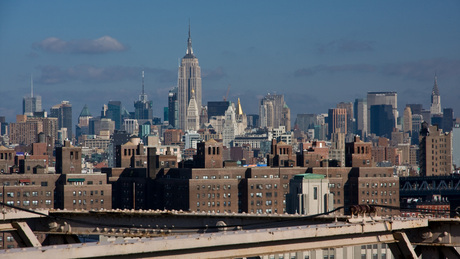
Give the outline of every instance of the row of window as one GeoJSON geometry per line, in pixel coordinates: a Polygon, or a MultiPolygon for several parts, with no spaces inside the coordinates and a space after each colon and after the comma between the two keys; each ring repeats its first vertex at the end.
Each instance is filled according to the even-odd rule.
{"type": "MultiPolygon", "coordinates": [[[[23,182],[16,181],[12,182],[6,182],[0,183],[0,185],[9,186],[18,186],[31,185],[35,185],[35,183],[34,181],[30,182],[23,182]]],[[[48,182],[47,181],[44,181],[40,182],[40,185],[46,187],[44,186],[48,186],[48,182]]]]}
{"type": "MultiPolygon", "coordinates": [[[[254,206],[254,204],[257,206],[262,206],[264,203],[262,200],[258,200],[254,202],[254,200],[251,200],[250,205],[253,206],[254,206]]],[[[266,200],[265,202],[266,207],[267,206],[271,206],[272,204],[277,205],[277,200],[273,200],[275,201],[273,203],[272,200],[266,200]]]]}
{"type": "MultiPolygon", "coordinates": [[[[393,202],[396,203],[396,199],[381,199],[381,204],[392,204],[393,202]]],[[[372,200],[366,199],[367,200],[363,199],[362,199],[362,203],[369,203],[378,204],[378,199],[370,199],[372,200]]]]}
{"type": "MultiPolygon", "coordinates": [[[[369,195],[369,191],[367,191],[366,194],[368,196],[371,194],[371,196],[378,195],[378,191],[371,191],[371,192],[369,195]]],[[[382,196],[387,196],[387,191],[381,191],[380,194],[382,196]]],[[[396,191],[388,191],[388,195],[391,196],[392,194],[396,194],[396,191]]],[[[362,191],[363,196],[365,193],[365,191],[362,191]]]]}
{"type": "MultiPolygon", "coordinates": [[[[210,190],[212,187],[212,190],[220,190],[220,185],[207,185],[207,189],[210,190]]],[[[206,189],[206,186],[204,185],[201,186],[201,188],[198,184],[196,187],[197,190],[200,190],[200,188],[204,190],[206,189]]],[[[231,189],[231,185],[223,185],[223,189],[226,190],[226,189],[230,190],[231,189]]]]}
{"type": "MultiPolygon", "coordinates": [[[[74,181],[69,184],[70,185],[77,185],[75,186],[79,185],[82,186],[80,185],[85,185],[84,181],[74,181]]],[[[93,181],[87,181],[87,185],[92,185],[94,184],[93,181]]],[[[103,183],[102,179],[100,182],[99,180],[99,185],[102,185],[103,183]]]]}
{"type": "MultiPolygon", "coordinates": [[[[23,193],[23,197],[38,197],[39,194],[38,191],[31,191],[33,192],[28,191],[24,191],[23,193]]],[[[6,197],[12,198],[16,196],[15,195],[16,193],[17,197],[21,197],[21,192],[16,192],[18,193],[12,192],[7,192],[6,195],[6,197]]],[[[45,196],[51,196],[51,191],[46,191],[45,194],[45,196]]],[[[0,197],[3,197],[3,193],[1,191],[0,193],[0,197]]],[[[42,192],[41,190],[40,195],[43,195],[43,191],[42,192]]]]}
{"type": "MultiPolygon", "coordinates": [[[[374,188],[379,187],[379,184],[377,183],[362,183],[362,187],[367,187],[367,188],[371,187],[374,188]]],[[[387,182],[383,183],[380,183],[380,187],[387,187],[396,186],[396,182],[390,183],[386,183],[387,182]]]]}
{"type": "MultiPolygon", "coordinates": [[[[213,175],[209,176],[206,175],[202,176],[202,179],[230,179],[230,176],[228,175],[224,175],[223,177],[219,175],[220,176],[213,175]]],[[[240,175],[236,175],[236,179],[240,179],[243,177],[240,175]]],[[[195,179],[199,179],[199,176],[197,175],[196,174],[195,179]]]]}
{"type": "MultiPolygon", "coordinates": [[[[214,206],[220,207],[220,202],[218,201],[216,202],[206,202],[208,203],[204,202],[200,203],[200,202],[197,202],[197,207],[200,207],[200,204],[203,206],[206,206],[207,203],[207,207],[216,207],[214,206]]],[[[231,202],[230,201],[226,202],[224,200],[223,205],[224,207],[228,206],[229,207],[231,206],[231,202]]]]}
{"type": "MultiPolygon", "coordinates": [[[[255,197],[253,196],[261,198],[263,197],[263,193],[262,192],[258,192],[256,193],[250,193],[250,197],[254,198],[252,197],[255,197]]],[[[272,196],[272,192],[266,192],[265,195],[267,198],[271,198],[272,196]]],[[[278,196],[278,192],[274,192],[274,197],[277,197],[278,196]]]]}
{"type": "MultiPolygon", "coordinates": [[[[32,200],[32,202],[31,202],[28,200],[24,200],[23,202],[22,200],[22,205],[25,206],[30,206],[31,203],[33,206],[37,206],[39,203],[43,203],[43,200],[40,200],[40,202],[37,200],[32,200]]],[[[9,205],[14,206],[15,204],[15,202],[13,201],[7,201],[6,204],[9,205]]],[[[47,205],[51,205],[52,203],[52,201],[50,200],[45,200],[45,204],[47,205]]],[[[16,201],[16,206],[21,206],[21,201],[17,200],[19,201],[16,201]]]]}
{"type": "MultiPolygon", "coordinates": [[[[77,196],[77,192],[78,194],[78,196],[85,196],[87,195],[87,191],[73,191],[73,196],[77,196]]],[[[96,191],[90,191],[90,196],[94,195],[98,195],[98,190],[94,190],[96,191]]],[[[102,196],[104,195],[104,191],[102,189],[100,192],[101,197],[102,196]]]]}
{"type": "MultiPolygon", "coordinates": [[[[74,199],[73,201],[73,205],[76,205],[78,201],[78,204],[80,205],[82,204],[85,205],[87,204],[86,199],[81,200],[80,198],[77,202],[77,200],[74,199]]],[[[98,199],[91,199],[90,202],[90,204],[98,203],[98,199]]],[[[100,204],[104,204],[104,199],[100,199],[100,204]]]]}
{"type": "MultiPolygon", "coordinates": [[[[199,200],[200,196],[202,198],[206,198],[206,195],[208,199],[211,198],[220,198],[220,193],[214,194],[216,193],[208,193],[207,195],[204,193],[203,192],[201,196],[199,195],[201,194],[197,193],[197,197],[199,200]]],[[[226,197],[230,198],[231,197],[231,193],[223,193],[223,198],[228,198],[226,197]]]]}

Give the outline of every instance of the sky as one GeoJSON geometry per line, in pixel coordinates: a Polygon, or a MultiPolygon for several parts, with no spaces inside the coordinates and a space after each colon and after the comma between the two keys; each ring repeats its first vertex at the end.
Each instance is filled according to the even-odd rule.
{"type": "Polygon", "coordinates": [[[431,91],[437,74],[442,108],[454,108],[454,116],[460,115],[460,1],[207,1],[120,1],[116,0],[68,1],[41,1],[1,0],[0,5],[0,116],[6,116],[7,121],[14,122],[16,114],[22,114],[22,98],[30,94],[30,75],[34,77],[34,93],[42,96],[42,106],[46,111],[63,100],[72,102],[74,122],[86,103],[93,116],[98,116],[103,105],[112,100],[120,101],[128,111],[133,111],[142,87],[141,71],[145,69],[145,92],[153,102],[154,116],[163,117],[163,107],[167,106],[167,92],[177,84],[177,71],[180,59],[185,55],[190,20],[194,53],[197,57],[202,71],[203,103],[222,100],[229,88],[228,100],[235,102],[240,97],[244,113],[258,113],[258,100],[268,93],[283,94],[290,109],[292,123],[299,113],[325,113],[339,102],[352,102],[357,98],[365,98],[368,91],[397,91],[400,114],[407,103],[421,103],[425,109],[429,109],[431,91]]]}

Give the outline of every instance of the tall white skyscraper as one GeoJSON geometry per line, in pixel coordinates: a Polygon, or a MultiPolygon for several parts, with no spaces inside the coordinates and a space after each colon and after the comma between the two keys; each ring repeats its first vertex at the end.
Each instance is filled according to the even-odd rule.
{"type": "Polygon", "coordinates": [[[178,128],[185,130],[189,129],[188,128],[187,123],[187,112],[188,106],[190,102],[191,97],[193,94],[196,102],[197,109],[201,111],[202,103],[202,94],[201,71],[198,60],[193,53],[191,36],[190,23],[189,25],[189,29],[186,55],[182,58],[178,73],[178,109],[179,123],[178,128]]]}
{"type": "Polygon", "coordinates": [[[441,99],[437,83],[437,77],[435,74],[434,85],[432,90],[431,99],[431,106],[430,108],[431,116],[436,115],[438,115],[442,114],[441,105],[441,99]]]}

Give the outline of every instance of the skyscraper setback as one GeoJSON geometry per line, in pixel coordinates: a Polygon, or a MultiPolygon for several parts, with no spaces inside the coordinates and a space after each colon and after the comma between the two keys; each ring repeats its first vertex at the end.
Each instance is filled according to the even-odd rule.
{"type": "Polygon", "coordinates": [[[198,61],[196,57],[193,53],[192,45],[190,23],[189,28],[186,55],[182,58],[180,66],[178,72],[178,102],[179,106],[178,109],[179,123],[178,128],[185,130],[188,129],[187,120],[187,111],[192,95],[194,95],[195,100],[197,109],[200,110],[202,105],[202,93],[201,74],[201,70],[198,61]]]}

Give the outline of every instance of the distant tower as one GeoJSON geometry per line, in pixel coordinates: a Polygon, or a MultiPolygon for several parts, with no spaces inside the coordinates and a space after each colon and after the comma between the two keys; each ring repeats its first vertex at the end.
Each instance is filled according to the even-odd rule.
{"type": "Polygon", "coordinates": [[[33,89],[33,79],[31,74],[30,84],[31,90],[31,92],[30,97],[24,97],[23,100],[23,115],[32,116],[34,116],[34,112],[41,112],[42,110],[41,100],[41,96],[34,96],[33,89]]]}
{"type": "Polygon", "coordinates": [[[397,106],[397,93],[395,92],[368,92],[367,96],[368,122],[369,130],[371,127],[370,123],[371,124],[374,119],[378,119],[380,118],[375,118],[373,119],[371,115],[371,107],[375,105],[391,105],[393,114],[392,119],[394,120],[393,124],[397,126],[397,119],[399,115],[398,113],[397,106]]]}
{"type": "Polygon", "coordinates": [[[76,125],[76,133],[75,133],[77,140],[79,136],[84,135],[88,135],[89,133],[89,122],[92,117],[92,116],[87,105],[85,104],[78,118],[78,125],[76,125]]]}
{"type": "Polygon", "coordinates": [[[177,128],[179,125],[178,126],[179,121],[178,108],[178,101],[177,97],[178,93],[178,89],[179,88],[175,87],[169,91],[168,98],[168,106],[169,126],[170,124],[173,128],[177,128]]]}
{"type": "Polygon", "coordinates": [[[199,113],[193,89],[192,88],[191,94],[191,98],[188,106],[187,113],[187,130],[193,131],[197,131],[199,128],[199,113]]]}
{"type": "Polygon", "coordinates": [[[330,139],[332,135],[332,134],[337,132],[346,133],[347,131],[347,110],[343,108],[334,108],[328,110],[328,134],[330,139]]]}
{"type": "Polygon", "coordinates": [[[367,137],[368,127],[368,116],[367,99],[355,99],[354,105],[354,109],[355,127],[355,133],[363,137],[367,137]]]}
{"type": "Polygon", "coordinates": [[[431,99],[431,104],[430,111],[432,116],[434,115],[438,115],[442,114],[441,107],[441,99],[437,83],[437,76],[435,73],[434,85],[432,90],[431,99]]]}
{"type": "Polygon", "coordinates": [[[147,100],[147,96],[144,91],[144,71],[142,71],[142,91],[140,95],[139,96],[139,100],[134,103],[135,111],[135,119],[142,119],[146,120],[148,119],[152,119],[153,115],[152,108],[152,102],[147,100]]]}
{"type": "Polygon", "coordinates": [[[283,107],[282,114],[281,122],[281,126],[285,126],[286,132],[291,131],[291,123],[290,114],[290,110],[286,103],[285,103],[283,107]]]}
{"type": "Polygon", "coordinates": [[[196,102],[196,106],[199,112],[201,110],[202,102],[202,93],[201,74],[201,70],[199,65],[198,60],[193,53],[191,36],[190,23],[189,25],[189,29],[186,55],[182,58],[180,66],[178,72],[178,101],[179,107],[178,111],[179,123],[178,128],[185,130],[189,128],[187,124],[187,109],[193,94],[196,102]]]}
{"type": "Polygon", "coordinates": [[[412,112],[410,107],[408,106],[406,106],[404,110],[403,119],[403,132],[407,132],[411,134],[412,132],[412,112]]]}
{"type": "Polygon", "coordinates": [[[235,138],[235,137],[238,133],[238,127],[236,119],[236,115],[237,109],[235,109],[233,102],[228,108],[226,112],[225,113],[225,120],[223,128],[223,146],[229,147],[230,148],[231,147],[231,143],[235,138]]]}
{"type": "Polygon", "coordinates": [[[261,127],[265,127],[273,129],[273,128],[277,128],[282,125],[283,111],[285,103],[283,95],[271,94],[270,93],[261,99],[259,108],[260,122],[261,127]]]}
{"type": "Polygon", "coordinates": [[[58,119],[58,129],[61,130],[64,128],[68,129],[67,130],[67,135],[70,140],[73,136],[72,131],[72,106],[70,102],[68,101],[63,101],[59,104],[55,105],[54,106],[50,108],[50,116],[48,117],[53,117],[58,119]]]}
{"type": "Polygon", "coordinates": [[[119,130],[121,129],[122,121],[122,106],[121,101],[109,101],[107,107],[107,109],[105,113],[106,115],[105,117],[110,119],[115,122],[115,129],[119,130]]]}

